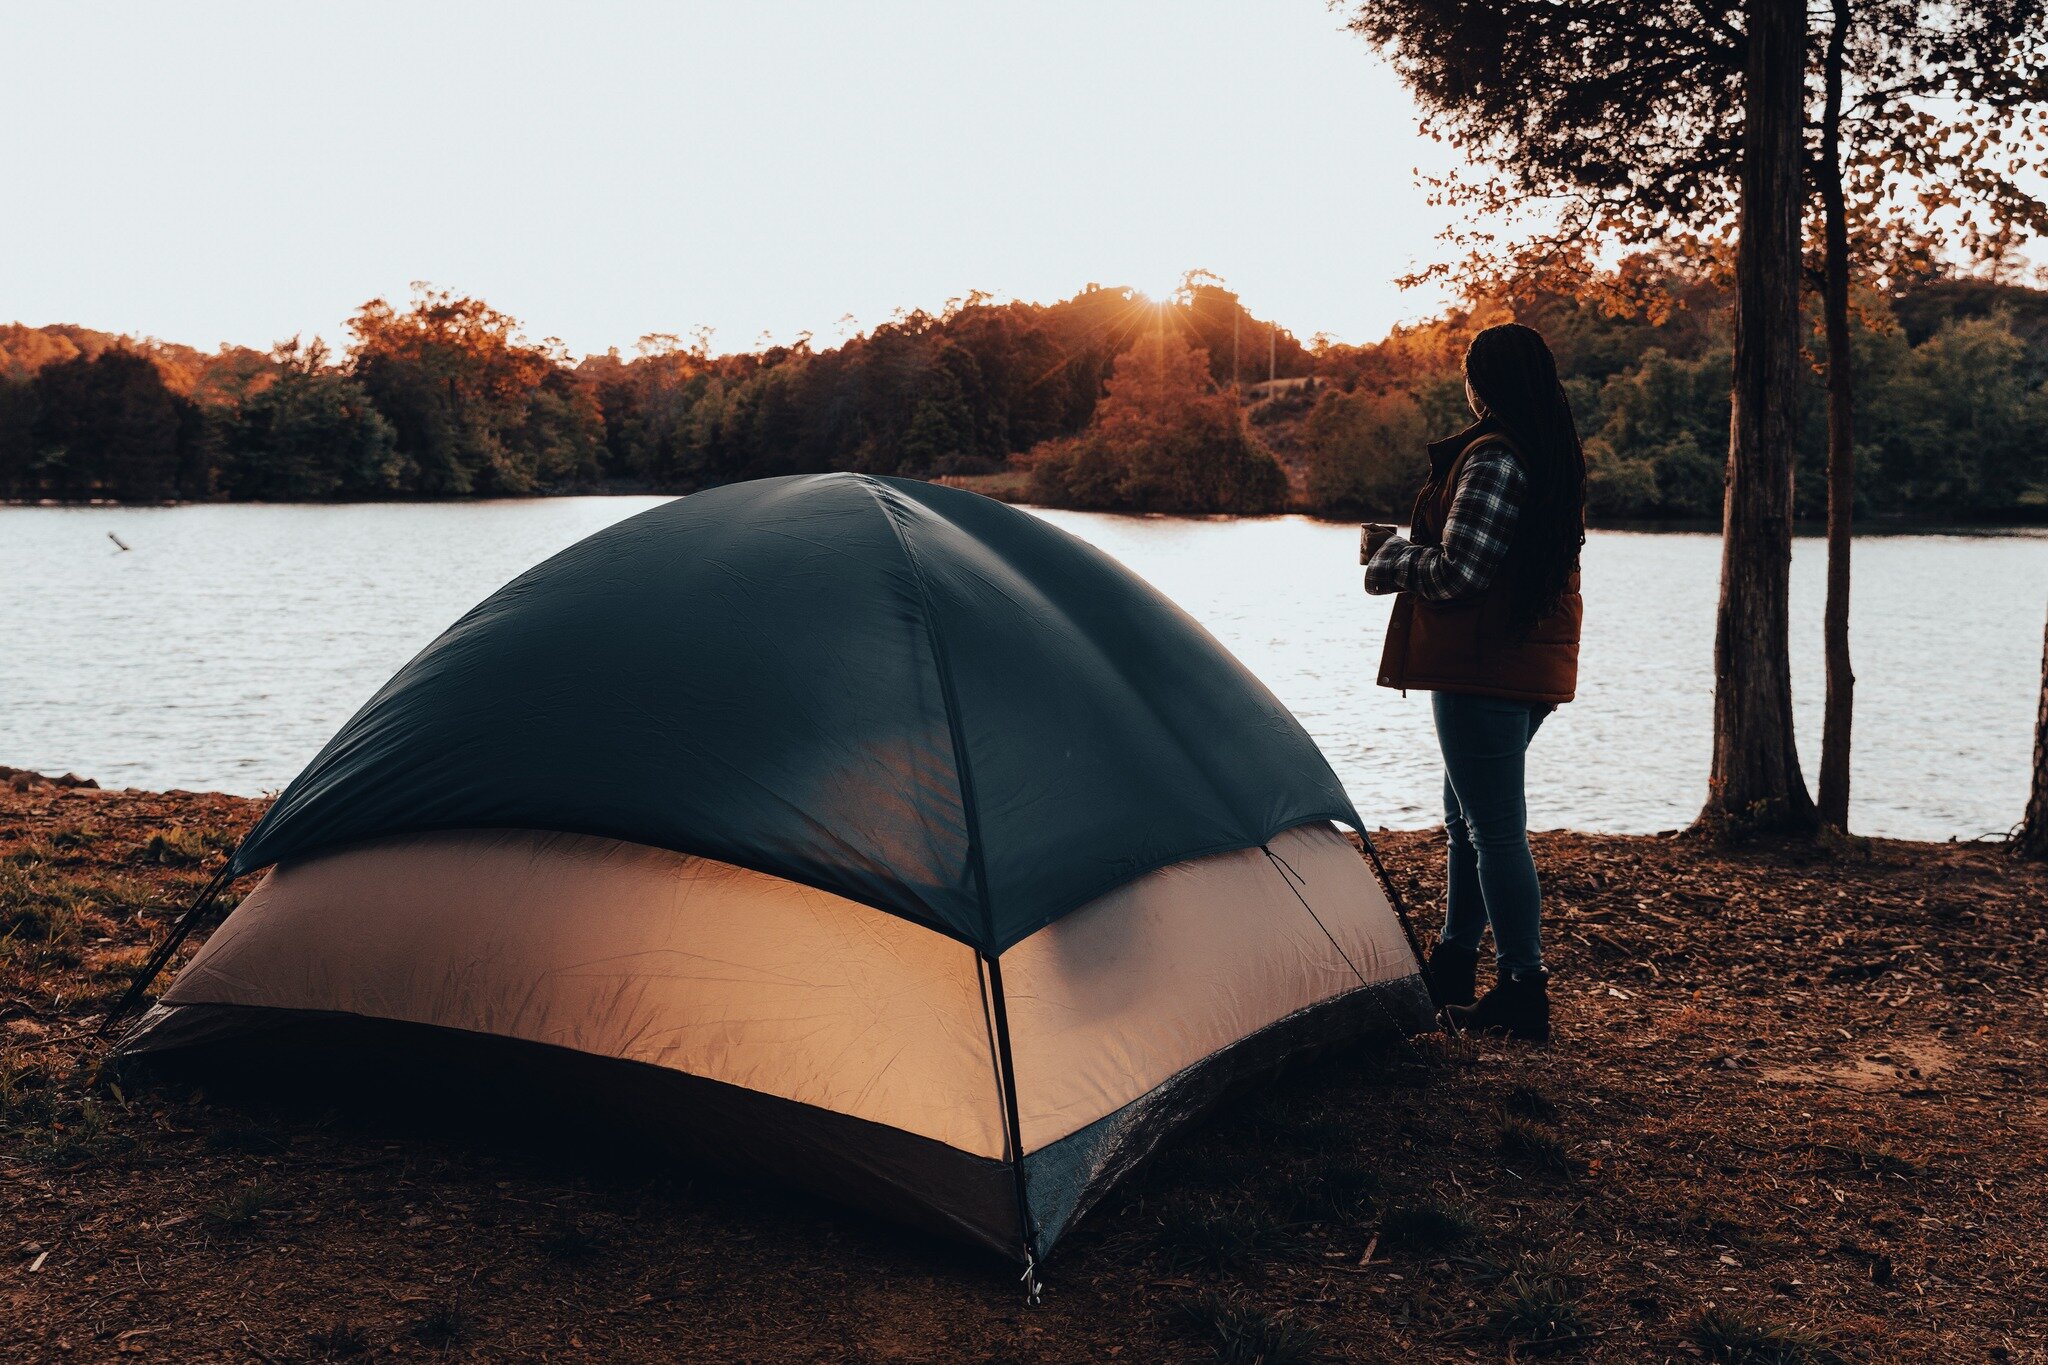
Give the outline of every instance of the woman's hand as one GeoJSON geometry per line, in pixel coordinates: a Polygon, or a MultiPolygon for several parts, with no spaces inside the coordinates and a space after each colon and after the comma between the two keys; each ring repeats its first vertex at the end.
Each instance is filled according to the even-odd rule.
{"type": "Polygon", "coordinates": [[[1398,532],[1398,527],[1384,524],[1367,524],[1362,527],[1361,563],[1369,563],[1380,548],[1398,532]]]}

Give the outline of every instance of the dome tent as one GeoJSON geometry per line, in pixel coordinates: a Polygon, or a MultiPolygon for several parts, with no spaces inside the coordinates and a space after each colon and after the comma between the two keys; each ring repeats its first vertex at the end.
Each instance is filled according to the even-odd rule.
{"type": "Polygon", "coordinates": [[[563,1076],[692,1146],[1029,1261],[1169,1130],[1233,1079],[1318,1041],[1426,1027],[1431,1013],[1413,949],[1383,888],[1332,823],[1361,824],[1328,764],[1288,711],[1191,619],[1109,557],[1032,515],[965,491],[840,473],[735,484],[665,504],[588,537],[495,592],[403,667],[290,784],[233,856],[221,880],[270,868],[122,1043],[124,1058],[262,1048],[288,1066],[294,1047],[489,1046],[537,1078],[563,1076]]]}

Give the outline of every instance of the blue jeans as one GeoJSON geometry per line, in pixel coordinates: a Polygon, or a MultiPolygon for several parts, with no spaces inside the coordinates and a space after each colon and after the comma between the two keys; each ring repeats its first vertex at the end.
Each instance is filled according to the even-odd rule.
{"type": "Polygon", "coordinates": [[[1477,951],[1484,929],[1491,924],[1500,968],[1523,975],[1541,969],[1539,882],[1527,839],[1524,785],[1526,748],[1552,707],[1493,698],[1438,692],[1432,694],[1433,715],[1445,766],[1444,794],[1448,843],[1446,873],[1447,890],[1443,942],[1477,951]]]}

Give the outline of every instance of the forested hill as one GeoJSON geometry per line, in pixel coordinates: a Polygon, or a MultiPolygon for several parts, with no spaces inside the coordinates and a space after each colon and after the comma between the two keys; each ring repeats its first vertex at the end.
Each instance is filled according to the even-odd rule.
{"type": "MultiPolygon", "coordinates": [[[[1616,316],[1572,298],[1471,306],[1364,346],[1307,345],[1198,276],[1172,301],[1157,304],[1128,289],[1093,287],[1046,306],[971,295],[936,313],[911,312],[828,349],[801,343],[723,356],[668,335],[576,362],[480,301],[427,290],[401,308],[374,300],[351,319],[344,351],[292,341],[263,352],[233,347],[214,352],[66,326],[0,326],[0,496],[37,499],[360,499],[493,496],[613,489],[684,491],[745,478],[834,469],[976,479],[1051,503],[1127,510],[1263,512],[1293,507],[1336,515],[1395,515],[1406,508],[1427,438],[1463,424],[1458,358],[1475,329],[1513,317],[1543,329],[1557,353],[1587,445],[1596,517],[1711,516],[1718,512],[1726,445],[1731,338],[1726,297],[1708,280],[1661,276],[1648,308],[1616,316]]],[[[1876,514],[2010,520],[2048,515],[2048,292],[1970,279],[1933,279],[1860,298],[1856,336],[1860,504],[1876,514]]],[[[1823,417],[1818,378],[1809,380],[1799,475],[1802,512],[1819,509],[1823,417]]]]}
{"type": "MultiPolygon", "coordinates": [[[[1214,308],[1162,310],[1129,290],[1093,287],[1048,306],[966,297],[939,314],[909,313],[827,350],[801,344],[718,356],[673,336],[644,337],[630,358],[612,352],[573,363],[555,346],[526,341],[516,322],[474,299],[424,291],[403,309],[374,300],[349,321],[345,355],[293,341],[264,354],[231,347],[211,356],[154,341],[129,341],[73,326],[0,329],[0,494],[20,498],[301,498],[460,497],[627,487],[680,491],[761,475],[833,469],[927,476],[992,472],[1042,441],[1086,428],[1115,358],[1165,317],[1211,351],[1217,380],[1229,383],[1232,319],[1214,308]]],[[[1246,315],[1238,319],[1246,362],[1306,375],[1313,360],[1296,338],[1246,315]]]]}

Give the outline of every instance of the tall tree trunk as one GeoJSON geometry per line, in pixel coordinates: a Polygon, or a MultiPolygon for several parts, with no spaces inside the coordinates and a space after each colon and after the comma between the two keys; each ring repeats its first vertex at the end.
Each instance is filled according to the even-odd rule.
{"type": "Polygon", "coordinates": [[[1802,0],[1746,0],[1748,44],[1741,178],[1731,435],[1724,504],[1723,561],[1715,647],[1716,674],[1712,768],[1703,824],[1810,830],[1815,816],[1795,748],[1790,679],[1788,606],[1791,539],[1792,464],[1799,357],[1804,46],[1807,22],[1802,0]]]}
{"type": "Polygon", "coordinates": [[[1827,579],[1824,623],[1825,705],[1818,793],[1818,816],[1823,825],[1846,831],[1848,818],[1854,681],[1849,648],[1849,622],[1854,474],[1853,423],[1853,367],[1848,317],[1850,280],[1841,148],[1841,115],[1844,56],[1851,19],[1850,0],[1833,0],[1833,23],[1826,54],[1826,98],[1822,134],[1821,194],[1824,213],[1824,321],[1827,356],[1827,579]]]}
{"type": "Polygon", "coordinates": [[[2029,857],[2048,858],[2048,635],[2044,635],[2043,685],[2037,717],[2030,799],[2018,839],[2020,851],[2029,857]]]}

